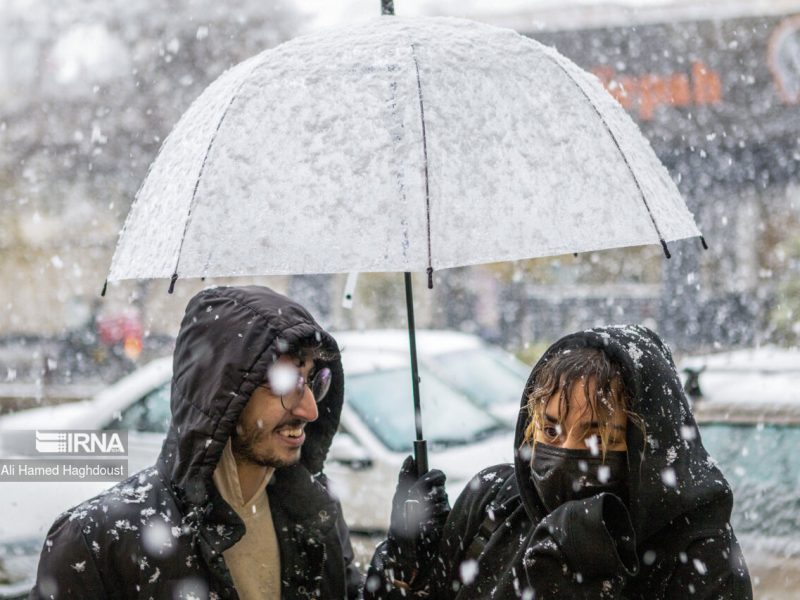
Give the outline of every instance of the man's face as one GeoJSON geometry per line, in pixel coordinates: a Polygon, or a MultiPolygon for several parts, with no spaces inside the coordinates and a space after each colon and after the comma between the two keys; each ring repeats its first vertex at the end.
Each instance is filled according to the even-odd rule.
{"type": "Polygon", "coordinates": [[[304,386],[300,392],[294,390],[295,373],[307,380],[313,364],[312,360],[286,356],[281,356],[271,369],[272,373],[279,373],[279,379],[291,378],[291,391],[283,394],[284,403],[281,402],[281,394],[272,389],[268,381],[256,388],[242,413],[231,441],[233,452],[237,459],[264,466],[279,468],[291,465],[299,461],[305,437],[304,429],[306,424],[317,419],[318,415],[317,405],[309,386],[304,386]],[[283,403],[290,409],[284,408],[283,403]]]}

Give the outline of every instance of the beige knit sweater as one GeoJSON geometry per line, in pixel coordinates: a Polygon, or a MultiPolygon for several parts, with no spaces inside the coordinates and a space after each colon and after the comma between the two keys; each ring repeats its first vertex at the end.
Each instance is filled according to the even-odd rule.
{"type": "Polygon", "coordinates": [[[226,564],[231,573],[236,590],[241,600],[278,600],[280,596],[280,558],[278,544],[266,491],[266,486],[274,471],[269,469],[254,496],[246,500],[242,496],[236,464],[229,440],[224,449],[222,456],[213,476],[213,480],[223,498],[236,512],[244,522],[246,529],[244,536],[235,544],[223,553],[226,564]]]}

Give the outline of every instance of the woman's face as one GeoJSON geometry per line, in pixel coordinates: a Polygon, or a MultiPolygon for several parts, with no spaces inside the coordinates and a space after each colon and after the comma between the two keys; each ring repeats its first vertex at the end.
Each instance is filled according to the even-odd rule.
{"type": "MultiPolygon", "coordinates": [[[[593,420],[592,410],[587,400],[586,393],[593,398],[596,390],[595,380],[592,378],[587,382],[586,392],[580,382],[573,385],[565,413],[559,422],[559,406],[560,390],[553,394],[546,404],[542,420],[534,435],[534,442],[567,449],[592,450],[592,453],[598,452],[627,450],[626,436],[627,422],[626,414],[621,408],[617,408],[608,415],[594,415],[594,417],[607,420],[608,433],[607,444],[603,444],[601,430],[604,424],[593,420]]],[[[618,386],[614,385],[614,394],[619,399],[618,386]]]]}

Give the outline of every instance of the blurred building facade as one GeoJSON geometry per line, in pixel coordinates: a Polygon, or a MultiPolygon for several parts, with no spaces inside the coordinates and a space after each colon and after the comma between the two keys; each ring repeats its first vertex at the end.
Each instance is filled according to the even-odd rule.
{"type": "Polygon", "coordinates": [[[184,296],[166,303],[144,283],[128,284],[102,302],[99,297],[120,228],[137,190],[164,137],[196,96],[227,68],[296,34],[302,21],[291,3],[242,0],[220,3],[209,0],[175,0],[168,5],[120,0],[4,0],[0,5],[0,380],[28,379],[32,374],[58,379],[93,366],[109,380],[119,375],[115,362],[128,369],[133,366],[129,356],[138,356],[136,336],[108,337],[107,323],[126,321],[143,326],[144,360],[150,355],[147,342],[170,333],[160,322],[179,322],[184,296]]]}
{"type": "MultiPolygon", "coordinates": [[[[682,191],[711,247],[703,252],[696,240],[672,244],[673,258],[665,261],[658,248],[625,250],[438,272],[432,293],[417,285],[418,325],[470,330],[512,349],[557,338],[564,332],[605,323],[641,321],[661,331],[680,351],[768,342],[797,343],[800,325],[800,2],[712,3],[707,10],[681,1],[635,10],[603,5],[562,5],[508,14],[497,11],[462,15],[517,30],[551,46],[596,75],[638,123],[682,191]]],[[[8,0],[0,7],[0,345],[18,349],[0,356],[0,380],[44,372],[55,378],[84,368],[74,355],[99,364],[116,352],[127,369],[126,344],[104,349],[101,324],[134,317],[141,326],[144,346],[140,361],[167,350],[189,296],[209,282],[180,282],[174,295],[166,295],[166,282],[127,283],[113,288],[103,302],[98,297],[120,228],[137,189],[162,140],[192,100],[226,68],[299,32],[304,22],[291,3],[239,0],[221,5],[210,0],[178,0],[168,11],[143,3],[118,0],[8,0]],[[11,364],[21,352],[31,364],[24,374],[11,364]]],[[[261,279],[309,305],[327,325],[340,329],[405,325],[401,274],[362,275],[353,311],[341,307],[344,276],[327,276],[261,279]]]]}
{"type": "Polygon", "coordinates": [[[773,342],[796,343],[800,329],[800,308],[794,295],[800,275],[800,4],[793,2],[706,3],[673,2],[650,8],[623,9],[618,6],[565,7],[485,18],[496,24],[510,26],[559,51],[596,76],[632,116],[678,184],[711,248],[704,253],[696,241],[674,242],[671,260],[663,260],[659,285],[619,277],[619,290],[603,298],[601,287],[569,296],[569,287],[542,291],[541,286],[529,283],[510,288],[507,295],[518,319],[534,321],[545,338],[553,339],[566,330],[609,321],[649,319],[678,349],[695,350],[773,342]]]}

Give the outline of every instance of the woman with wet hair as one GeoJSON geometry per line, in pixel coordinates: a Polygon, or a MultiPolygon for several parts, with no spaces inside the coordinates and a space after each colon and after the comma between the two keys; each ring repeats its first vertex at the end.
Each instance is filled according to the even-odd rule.
{"type": "Polygon", "coordinates": [[[566,349],[539,363],[533,374],[535,384],[527,399],[526,411],[529,417],[524,436],[523,453],[531,456],[531,480],[542,502],[549,511],[568,501],[596,495],[602,492],[612,493],[621,499],[628,498],[625,482],[628,463],[626,436],[629,421],[645,431],[641,418],[629,410],[630,397],[619,369],[602,350],[593,348],[566,349]]]}
{"type": "Polygon", "coordinates": [[[367,581],[367,598],[422,597],[461,600],[487,598],[564,599],[752,599],[748,571],[729,521],[733,500],[729,485],[705,451],[669,350],[656,334],[640,325],[591,329],[566,336],[550,347],[532,371],[522,397],[515,439],[515,463],[488,468],[474,477],[456,501],[443,526],[419,536],[415,546],[403,556],[385,545],[375,558],[367,581]],[[397,573],[413,573],[413,581],[398,580],[397,573]]]}

